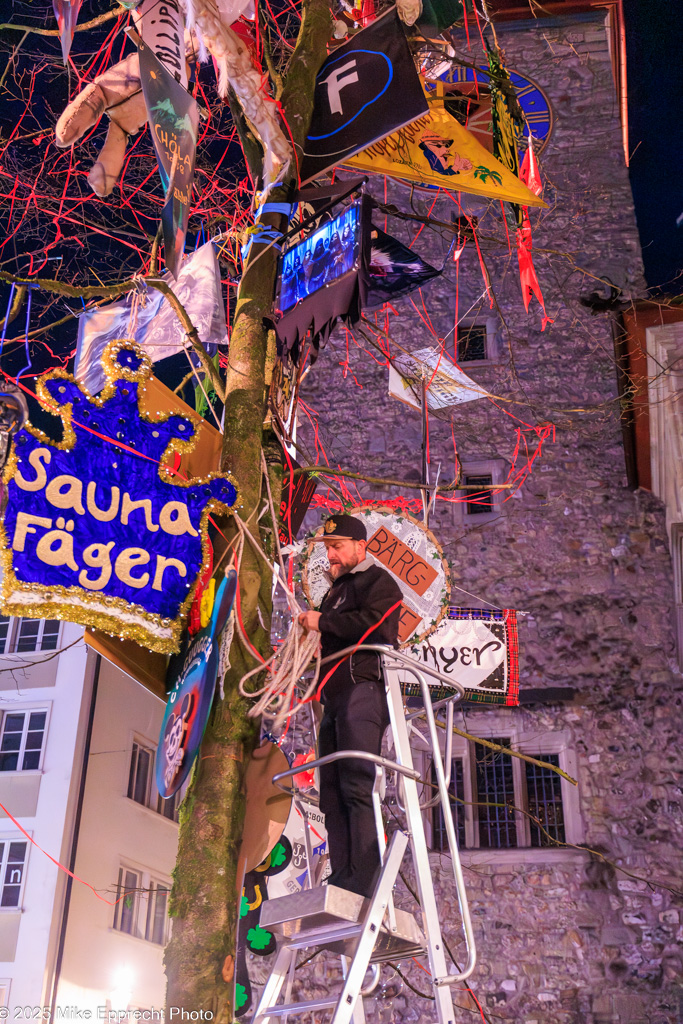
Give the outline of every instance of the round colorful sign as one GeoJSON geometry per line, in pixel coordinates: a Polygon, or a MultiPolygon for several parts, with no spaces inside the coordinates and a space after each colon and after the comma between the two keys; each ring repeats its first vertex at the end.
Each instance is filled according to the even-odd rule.
{"type": "Polygon", "coordinates": [[[237,573],[231,568],[219,586],[208,624],[186,642],[180,654],[172,658],[169,667],[169,678],[173,683],[162,723],[156,758],[156,780],[159,793],[164,798],[169,798],[180,788],[187,777],[197,755],[209,717],[215,690],[219,658],[219,637],[224,629],[232,608],[237,584],[237,573]]]}
{"type": "MultiPolygon", "coordinates": [[[[411,515],[385,507],[362,506],[348,511],[365,524],[367,535],[367,553],[379,565],[389,571],[401,588],[403,595],[399,625],[399,645],[403,648],[419,642],[430,634],[448,612],[450,592],[450,573],[441,547],[432,532],[411,515]]],[[[324,544],[309,542],[302,561],[302,583],[307,598],[312,607],[318,608],[330,585],[329,566],[324,544]]]]}

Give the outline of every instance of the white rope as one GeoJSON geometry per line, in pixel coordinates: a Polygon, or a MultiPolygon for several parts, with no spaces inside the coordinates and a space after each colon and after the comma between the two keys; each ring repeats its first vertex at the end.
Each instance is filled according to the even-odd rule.
{"type": "MultiPolygon", "coordinates": [[[[305,705],[316,689],[320,672],[320,634],[312,631],[306,633],[298,621],[299,614],[306,610],[299,604],[294,592],[287,584],[283,557],[277,532],[277,523],[265,458],[261,452],[263,475],[265,479],[278,563],[274,566],[243,520],[235,513],[234,518],[240,534],[239,548],[235,558],[239,564],[246,539],[273,572],[276,586],[280,586],[285,594],[293,623],[287,637],[271,657],[245,674],[239,682],[240,693],[248,699],[258,698],[248,712],[250,717],[263,716],[269,723],[270,731],[277,735],[287,721],[296,715],[305,705]],[[296,686],[307,667],[315,658],[315,668],[312,680],[304,693],[296,699],[296,686]],[[262,672],[268,673],[264,686],[256,690],[247,690],[245,684],[252,677],[262,672]]],[[[243,631],[242,625],[237,618],[236,625],[240,639],[248,650],[251,646],[243,631]]]]}
{"type": "MultiPolygon", "coordinates": [[[[250,717],[263,716],[270,724],[270,730],[276,735],[287,721],[298,713],[315,691],[320,671],[320,634],[313,632],[305,633],[298,621],[298,615],[304,610],[299,604],[293,591],[289,588],[278,566],[273,567],[267,556],[243,521],[235,514],[235,521],[241,535],[241,550],[246,539],[274,572],[276,581],[284,590],[292,617],[292,626],[286,639],[271,657],[245,674],[239,682],[240,693],[247,698],[258,698],[248,712],[250,717]],[[303,695],[297,700],[295,694],[296,686],[306,668],[315,657],[315,669],[313,678],[303,695]],[[247,690],[245,684],[253,676],[265,671],[268,675],[264,686],[256,690],[247,690]]],[[[251,647],[238,618],[237,627],[241,639],[247,649],[251,647]]]]}

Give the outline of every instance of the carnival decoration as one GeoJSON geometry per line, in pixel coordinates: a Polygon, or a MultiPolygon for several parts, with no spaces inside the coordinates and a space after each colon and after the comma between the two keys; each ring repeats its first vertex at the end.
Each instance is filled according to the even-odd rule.
{"type": "Polygon", "coordinates": [[[170,691],[161,727],[156,759],[156,783],[161,798],[168,799],[179,790],[187,778],[198,753],[208,720],[215,692],[219,660],[219,638],[231,613],[237,587],[237,572],[230,568],[219,585],[207,625],[186,641],[181,652],[171,659],[167,675],[170,691]]]}
{"type": "Polygon", "coordinates": [[[249,872],[257,868],[273,849],[280,838],[290,814],[292,799],[291,793],[285,792],[272,781],[274,775],[287,770],[290,766],[286,755],[278,745],[271,741],[264,741],[253,753],[246,767],[244,782],[246,797],[246,809],[239,856],[240,869],[249,872]]]}
{"type": "Polygon", "coordinates": [[[369,269],[369,276],[366,299],[366,308],[372,309],[382,305],[388,301],[392,302],[425,284],[441,273],[396,238],[372,225],[371,230],[369,269]]]}
{"type": "Polygon", "coordinates": [[[461,191],[525,205],[546,206],[542,199],[536,196],[513,174],[478,142],[476,138],[446,110],[442,96],[430,97],[428,114],[375,143],[343,163],[356,170],[384,175],[454,191],[461,191]]]}
{"type": "MultiPolygon", "coordinates": [[[[543,296],[533,262],[532,253],[532,233],[528,211],[528,207],[524,206],[521,210],[521,222],[516,231],[517,248],[520,282],[525,310],[528,314],[531,297],[535,296],[542,309],[542,316],[541,331],[545,330],[546,325],[553,322],[547,315],[543,296]]],[[[529,144],[520,171],[520,177],[534,193],[540,195],[543,188],[534,153],[532,138],[529,134],[529,144]]]]}
{"type": "Polygon", "coordinates": [[[465,688],[467,700],[479,703],[502,704],[513,707],[519,704],[519,655],[516,611],[509,609],[454,608],[430,637],[412,648],[411,652],[420,662],[450,677],[465,688]]]}
{"type": "Polygon", "coordinates": [[[192,194],[199,115],[196,101],[175,79],[155,56],[150,47],[137,36],[138,54],[142,89],[160,174],[165,193],[165,200],[161,216],[163,231],[165,264],[174,278],[178,275],[184,249],[192,194]]]}
{"type": "Polygon", "coordinates": [[[422,409],[422,384],[426,382],[427,408],[434,412],[450,409],[454,406],[489,396],[488,392],[449,360],[443,353],[431,348],[424,348],[411,353],[402,353],[392,360],[389,369],[389,394],[415,409],[422,409]]]}
{"type": "MultiPolygon", "coordinates": [[[[67,148],[79,140],[107,111],[110,122],[104,146],[88,176],[88,184],[98,196],[105,197],[111,193],[121,173],[128,140],[146,125],[147,111],[141,89],[138,54],[135,52],[99,75],[70,102],[58,120],[55,131],[55,139],[58,147],[67,148]]],[[[160,5],[157,0],[144,0],[133,13],[137,30],[167,69],[184,88],[187,84],[183,19],[176,0],[172,0],[160,5]]]]}
{"type": "Polygon", "coordinates": [[[300,797],[299,803],[304,805],[306,820],[296,802],[292,804],[283,833],[270,852],[256,869],[246,873],[241,897],[236,970],[236,1016],[242,1019],[252,1007],[251,981],[246,962],[247,951],[261,957],[269,956],[276,948],[275,935],[259,925],[260,909],[264,901],[298,892],[308,885],[306,855],[307,841],[312,856],[311,869],[316,882],[323,867],[320,860],[327,854],[327,835],[324,816],[315,805],[300,797]]]}
{"type": "MultiPolygon", "coordinates": [[[[399,641],[402,648],[421,641],[433,631],[447,612],[450,592],[450,573],[441,547],[432,532],[412,516],[404,512],[397,513],[386,507],[374,507],[369,505],[344,510],[364,522],[367,534],[367,554],[379,565],[389,571],[401,588],[403,599],[400,607],[399,641]]],[[[306,597],[311,607],[318,608],[330,585],[329,564],[323,544],[309,542],[302,558],[302,583],[306,597]]]]}
{"type": "Polygon", "coordinates": [[[463,6],[464,0],[421,0],[421,11],[416,20],[416,24],[422,34],[428,38],[438,39],[443,32],[453,26],[455,22],[463,17],[463,6]]]}
{"type": "MultiPolygon", "coordinates": [[[[78,340],[74,375],[93,394],[100,391],[106,381],[101,362],[102,351],[110,341],[133,333],[135,341],[142,346],[149,357],[155,363],[182,351],[186,342],[185,328],[161,291],[141,285],[142,297],[139,290],[129,293],[125,298],[84,311],[79,317],[78,340]]],[[[169,281],[176,297],[186,310],[208,354],[213,357],[219,344],[227,343],[227,329],[219,266],[213,241],[207,243],[183,259],[175,282],[169,281]]],[[[194,352],[189,350],[190,359],[196,364],[194,352]]]]}
{"type": "Polygon", "coordinates": [[[316,477],[307,473],[301,473],[297,476],[293,475],[295,470],[301,468],[295,459],[291,459],[291,466],[285,472],[283,476],[279,514],[278,533],[281,546],[293,544],[317,487],[318,481],[316,477]]]}
{"type": "Polygon", "coordinates": [[[428,108],[396,8],[392,8],[333,51],[322,66],[317,76],[312,119],[301,169],[301,180],[303,184],[324,173],[375,142],[425,114],[428,108]]]}
{"type": "Polygon", "coordinates": [[[146,45],[150,48],[157,58],[182,87],[186,89],[188,84],[187,67],[185,56],[185,27],[183,13],[177,0],[163,0],[163,4],[156,0],[142,0],[135,8],[133,17],[137,28],[146,45]]]}
{"type": "Polygon", "coordinates": [[[282,313],[275,326],[280,351],[298,362],[300,344],[310,330],[314,358],[339,318],[352,325],[358,321],[365,301],[368,274],[367,267],[369,232],[369,205],[367,199],[354,203],[283,254],[280,267],[279,289],[276,303],[282,313]]]}
{"type": "Polygon", "coordinates": [[[80,10],[83,0],[52,0],[54,13],[57,21],[62,51],[63,63],[67,63],[80,10]]]}
{"type": "MultiPolygon", "coordinates": [[[[252,63],[248,47],[230,23],[249,6],[242,2],[226,5],[226,13],[209,0],[193,0],[184,39],[184,53],[205,61],[210,53],[217,70],[219,95],[224,99],[231,86],[264,151],[263,190],[266,194],[286,172],[293,154],[279,123],[276,104],[265,92],[260,71],[252,63]]],[[[140,67],[137,52],[105,71],[83,89],[67,107],[58,120],[55,132],[57,145],[64,149],[75,143],[107,112],[110,118],[110,125],[105,144],[88,177],[89,186],[100,196],[110,195],[122,170],[128,138],[143,128],[147,120],[146,106],[141,91],[140,67]]],[[[163,42],[163,35],[154,24],[148,29],[146,21],[133,12],[138,32],[171,74],[176,74],[175,63],[161,46],[155,48],[157,41],[163,42]]],[[[165,16],[170,18],[177,5],[164,4],[165,16]]],[[[180,14],[188,7],[187,0],[180,0],[180,14]]],[[[175,36],[179,33],[174,28],[172,49],[175,54],[175,36]]],[[[151,0],[151,13],[157,5],[151,0]]]]}
{"type": "Polygon", "coordinates": [[[58,148],[67,148],[74,144],[96,124],[105,112],[111,111],[106,139],[96,162],[89,172],[87,180],[90,187],[98,196],[105,197],[111,194],[122,170],[128,140],[143,128],[147,119],[146,109],[140,86],[138,56],[136,52],[99,75],[81,91],[65,109],[57,122],[55,130],[55,141],[58,148]]]}
{"type": "MultiPolygon", "coordinates": [[[[459,123],[467,128],[490,154],[493,150],[492,123],[492,99],[488,67],[466,67],[448,62],[448,67],[438,74],[439,86],[428,83],[430,90],[442,89],[445,108],[459,123]]],[[[550,102],[538,83],[515,70],[505,69],[508,79],[522,113],[527,130],[532,133],[537,152],[541,152],[548,143],[553,125],[553,115],[550,102]]],[[[520,149],[523,156],[523,139],[519,138],[520,149]]]]}
{"type": "Polygon", "coordinates": [[[179,480],[167,463],[174,454],[193,449],[197,417],[141,413],[139,390],[151,379],[151,365],[145,353],[132,341],[122,340],[108,344],[102,357],[108,382],[99,398],[94,398],[67,373],[58,369],[37,382],[37,397],[47,408],[55,411],[62,419],[63,439],[58,443],[30,424],[15,434],[13,450],[4,474],[8,497],[0,533],[4,569],[1,594],[3,614],[75,621],[132,639],[156,652],[177,652],[180,636],[207,553],[208,518],[211,511],[228,511],[237,501],[236,486],[227,474],[179,480]]]}

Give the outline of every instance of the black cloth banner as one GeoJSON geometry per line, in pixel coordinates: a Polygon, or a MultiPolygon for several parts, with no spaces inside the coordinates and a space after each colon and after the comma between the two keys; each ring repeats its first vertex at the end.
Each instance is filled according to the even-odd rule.
{"type": "MultiPolygon", "coordinates": [[[[326,342],[338,318],[352,326],[360,320],[361,312],[365,304],[369,277],[368,261],[370,237],[370,200],[365,196],[359,204],[360,213],[359,242],[357,260],[353,268],[336,279],[332,275],[315,290],[310,290],[315,273],[312,266],[305,290],[309,292],[283,314],[275,325],[279,356],[284,358],[289,357],[298,364],[301,344],[310,330],[312,347],[311,362],[315,361],[320,347],[326,342]]],[[[319,262],[322,267],[326,264],[333,265],[333,258],[329,249],[326,255],[321,251],[319,262]]],[[[281,282],[281,296],[283,296],[285,282],[281,282]]],[[[332,233],[333,221],[327,230],[332,233]]]]}
{"type": "Polygon", "coordinates": [[[161,217],[163,229],[165,261],[168,270],[176,279],[183,256],[190,206],[199,118],[196,101],[173,77],[144,42],[138,40],[141,82],[152,137],[166,198],[161,217]]]}
{"type": "Polygon", "coordinates": [[[317,75],[313,114],[301,170],[301,180],[304,184],[379,140],[427,113],[429,109],[396,8],[386,13],[332,52],[317,75]]]}
{"type": "Polygon", "coordinates": [[[369,277],[366,298],[366,307],[373,308],[380,306],[387,301],[395,300],[422,286],[441,272],[426,262],[396,238],[373,226],[371,228],[371,246],[369,264],[369,277]]]}

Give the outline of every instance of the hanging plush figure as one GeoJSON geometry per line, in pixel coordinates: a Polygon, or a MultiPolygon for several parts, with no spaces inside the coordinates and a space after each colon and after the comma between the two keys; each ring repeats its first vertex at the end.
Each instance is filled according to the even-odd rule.
{"type": "MultiPolygon", "coordinates": [[[[276,105],[264,92],[261,71],[254,66],[246,43],[231,27],[228,21],[240,16],[249,5],[242,0],[233,0],[223,13],[224,2],[218,8],[213,0],[180,0],[169,0],[160,7],[156,0],[143,0],[133,15],[139,33],[169,70],[183,85],[187,84],[186,65],[177,55],[183,52],[187,56],[207,60],[207,53],[213,57],[217,70],[219,95],[225,99],[229,85],[233,89],[245,114],[264,149],[263,186],[266,192],[285,175],[291,158],[291,150],[279,123],[276,105]],[[158,10],[170,17],[177,13],[176,27],[160,25],[158,10]],[[188,28],[183,33],[182,10],[187,12],[188,28]]],[[[66,108],[56,124],[56,144],[63,149],[73,145],[106,113],[110,116],[110,126],[104,146],[87,179],[91,187],[101,197],[109,195],[121,173],[128,139],[144,127],[147,117],[140,81],[138,54],[134,53],[95,79],[66,108]]]]}
{"type": "Polygon", "coordinates": [[[133,53],[120,63],[110,68],[87,86],[65,110],[57,122],[56,131],[56,142],[59,147],[66,148],[78,141],[100,118],[107,111],[110,121],[106,139],[97,161],[88,175],[88,184],[98,196],[105,197],[111,193],[121,172],[129,137],[137,133],[147,123],[147,114],[140,83],[138,57],[137,53],[133,53]]]}

